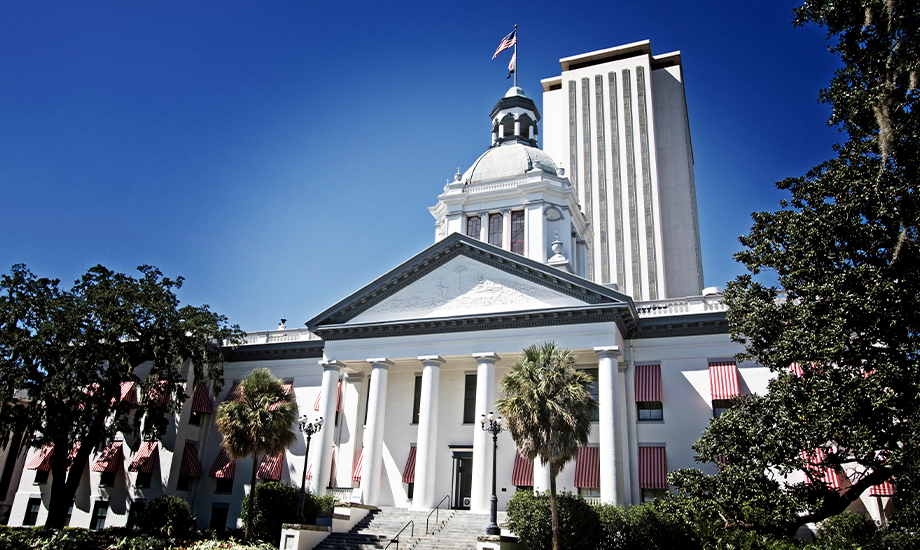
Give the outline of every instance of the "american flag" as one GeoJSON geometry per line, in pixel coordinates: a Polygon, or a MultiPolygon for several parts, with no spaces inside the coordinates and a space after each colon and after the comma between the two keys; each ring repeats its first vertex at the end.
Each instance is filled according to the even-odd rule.
{"type": "Polygon", "coordinates": [[[512,57],[511,61],[509,63],[509,71],[508,75],[505,79],[510,78],[510,77],[516,70],[516,52],[515,52],[512,57]]]}
{"type": "Polygon", "coordinates": [[[510,34],[503,38],[494,55],[492,59],[494,59],[501,52],[507,49],[516,44],[516,29],[510,33],[510,34]]]}

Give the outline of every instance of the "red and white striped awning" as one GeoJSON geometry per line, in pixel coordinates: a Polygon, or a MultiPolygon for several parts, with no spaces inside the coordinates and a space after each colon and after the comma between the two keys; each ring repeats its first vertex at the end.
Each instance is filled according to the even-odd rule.
{"type": "MultiPolygon", "coordinates": [[[[823,468],[820,466],[827,457],[823,449],[818,448],[810,453],[802,450],[801,455],[805,461],[809,464],[806,468],[817,474],[818,477],[832,489],[840,489],[840,484],[839,477],[834,469],[829,467],[823,468]]],[[[811,478],[808,477],[806,482],[811,483],[811,478]]]]}
{"type": "Polygon", "coordinates": [[[880,497],[884,496],[887,497],[895,495],[895,489],[894,485],[890,479],[880,484],[872,486],[870,489],[869,496],[880,497]]]}
{"type": "Polygon", "coordinates": [[[790,368],[791,372],[796,376],[800,378],[803,376],[803,370],[801,366],[797,363],[791,363],[790,368]]]}
{"type": "Polygon", "coordinates": [[[77,454],[80,449],[81,445],[81,441],[75,441],[73,445],[68,454],[68,463],[67,470],[69,471],[77,454]]]}
{"type": "Polygon", "coordinates": [[[209,472],[209,477],[220,479],[234,479],[235,475],[235,468],[236,462],[232,460],[224,448],[222,446],[216,459],[209,472]]]}
{"type": "Polygon", "coordinates": [[[120,400],[136,406],[137,402],[137,393],[135,390],[135,382],[122,382],[120,386],[121,386],[121,393],[120,400]]]}
{"type": "Polygon", "coordinates": [[[116,472],[122,463],[123,456],[122,451],[123,441],[115,441],[105,448],[93,466],[92,471],[97,472],[112,473],[116,472]]]}
{"type": "MultiPolygon", "coordinates": [[[[342,393],[341,389],[342,387],[342,381],[340,380],[337,387],[337,397],[336,412],[340,412],[341,407],[342,393]]],[[[320,402],[322,394],[322,390],[321,389],[316,398],[314,405],[314,410],[319,411],[320,406],[320,402]]]]}
{"type": "Polygon", "coordinates": [[[734,362],[709,362],[709,369],[711,385],[712,400],[721,400],[728,399],[740,395],[737,367],[734,362]]]}
{"type": "Polygon", "coordinates": [[[529,487],[533,486],[533,460],[529,460],[524,457],[517,451],[516,451],[512,475],[512,485],[519,487],[529,487]]]}
{"type": "Polygon", "coordinates": [[[134,458],[129,466],[129,472],[148,473],[152,473],[153,469],[154,461],[158,453],[156,453],[157,446],[157,442],[143,442],[134,458]]]}
{"type": "Polygon", "coordinates": [[[282,382],[282,387],[286,394],[292,394],[293,390],[293,386],[294,382],[293,379],[287,379],[282,382]]]}
{"type": "Polygon", "coordinates": [[[196,386],[192,404],[192,412],[203,414],[213,414],[213,404],[210,397],[207,383],[201,380],[196,386]]]}
{"type": "Polygon", "coordinates": [[[156,384],[149,389],[146,394],[145,399],[148,404],[157,406],[161,406],[165,404],[168,397],[168,380],[159,380],[156,384]]]}
{"type": "Polygon", "coordinates": [[[402,478],[402,483],[414,483],[416,459],[416,453],[417,449],[415,445],[409,447],[411,448],[405,466],[402,478]]]}
{"type": "Polygon", "coordinates": [[[48,471],[50,470],[51,459],[53,455],[54,451],[53,445],[47,445],[40,448],[33,456],[31,460],[27,463],[26,468],[31,470],[48,471]]]}
{"type": "Polygon", "coordinates": [[[359,482],[361,481],[362,471],[363,455],[364,447],[362,447],[360,452],[355,462],[353,470],[353,481],[359,482]]]}
{"type": "Polygon", "coordinates": [[[667,476],[667,469],[666,452],[665,447],[639,447],[639,485],[640,489],[668,489],[667,476]]]}
{"type": "Polygon", "coordinates": [[[257,478],[265,480],[276,481],[280,481],[282,470],[282,462],[284,455],[284,451],[278,455],[273,457],[266,454],[263,458],[259,466],[257,473],[257,478]]]}
{"type": "Polygon", "coordinates": [[[223,401],[224,402],[239,401],[241,397],[241,393],[242,389],[239,381],[234,381],[231,386],[231,387],[223,401]]]}
{"type": "MultiPolygon", "coordinates": [[[[336,449],[334,445],[332,448],[332,462],[330,470],[330,474],[329,485],[331,487],[335,485],[335,455],[336,449]]],[[[306,479],[312,479],[312,462],[308,468],[306,474],[306,479]]]]}
{"type": "Polygon", "coordinates": [[[578,488],[600,488],[599,454],[599,447],[579,447],[576,465],[574,486],[578,488]]]}
{"type": "Polygon", "coordinates": [[[650,365],[637,365],[635,375],[635,400],[638,402],[658,402],[662,401],[660,365],[656,364],[650,365]]]}
{"type": "Polygon", "coordinates": [[[200,478],[201,476],[201,466],[198,457],[197,444],[193,441],[186,441],[179,474],[181,476],[200,478]]]}

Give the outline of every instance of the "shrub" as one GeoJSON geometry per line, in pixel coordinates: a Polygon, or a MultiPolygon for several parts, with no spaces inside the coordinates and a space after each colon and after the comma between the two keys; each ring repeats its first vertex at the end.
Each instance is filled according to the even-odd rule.
{"type": "Polygon", "coordinates": [[[253,499],[252,514],[250,529],[250,540],[261,540],[267,542],[273,542],[276,546],[280,543],[281,529],[282,524],[291,522],[296,513],[296,508],[299,497],[299,490],[279,482],[263,482],[256,485],[244,498],[242,508],[242,522],[246,524],[249,499],[253,499]]]}
{"type": "Polygon", "coordinates": [[[191,515],[188,502],[178,496],[166,495],[154,499],[146,506],[142,523],[142,529],[146,534],[163,535],[173,538],[185,538],[195,531],[195,518],[191,515]]]}
{"type": "Polygon", "coordinates": [[[330,514],[334,513],[335,499],[334,495],[329,494],[325,495],[318,495],[311,493],[306,493],[305,498],[303,512],[304,517],[307,524],[315,524],[317,517],[321,514],[330,514]]]}
{"type": "Polygon", "coordinates": [[[875,522],[866,515],[846,512],[826,519],[820,525],[815,538],[816,545],[823,549],[832,550],[854,549],[861,548],[865,550],[880,548],[881,543],[879,530],[875,522]]]}
{"type": "MultiPolygon", "coordinates": [[[[507,508],[509,528],[517,535],[521,543],[533,550],[548,550],[552,548],[552,529],[550,496],[548,492],[535,496],[531,491],[523,490],[515,493],[508,502],[507,508]]],[[[561,493],[556,495],[560,530],[559,535],[560,550],[597,548],[600,538],[600,524],[597,512],[581,497],[567,493],[561,493]]]]}

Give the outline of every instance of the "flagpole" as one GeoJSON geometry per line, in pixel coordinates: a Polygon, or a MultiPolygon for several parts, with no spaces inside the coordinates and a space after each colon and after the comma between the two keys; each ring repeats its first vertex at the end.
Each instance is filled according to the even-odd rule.
{"type": "Polygon", "coordinates": [[[515,61],[514,74],[514,86],[517,87],[518,75],[518,61],[516,57],[517,47],[517,43],[518,41],[516,33],[518,26],[519,25],[515,24],[515,44],[514,57],[515,61]]]}

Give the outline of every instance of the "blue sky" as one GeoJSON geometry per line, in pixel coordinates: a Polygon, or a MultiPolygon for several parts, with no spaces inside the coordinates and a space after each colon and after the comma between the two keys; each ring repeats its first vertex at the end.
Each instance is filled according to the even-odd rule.
{"type": "Polygon", "coordinates": [[[681,50],[693,146],[706,285],[722,285],[744,271],[732,258],[754,211],[775,210],[782,195],[774,182],[801,174],[828,157],[841,136],[826,124],[830,108],[817,102],[818,91],[828,83],[836,64],[821,28],[791,26],[792,3],[778,2],[397,2],[184,2],[4,2],[0,11],[0,272],[23,262],[37,275],[61,278],[66,286],[95,264],[130,273],[140,264],[157,265],[167,276],[184,276],[183,303],[208,304],[247,331],[270,329],[284,316],[295,327],[434,242],[434,221],[427,209],[458,168],[464,170],[490,145],[489,111],[511,84],[505,79],[510,52],[489,60],[502,37],[519,24],[519,85],[542,107],[541,79],[560,74],[558,59],[649,38],[654,54],[681,50]]]}

